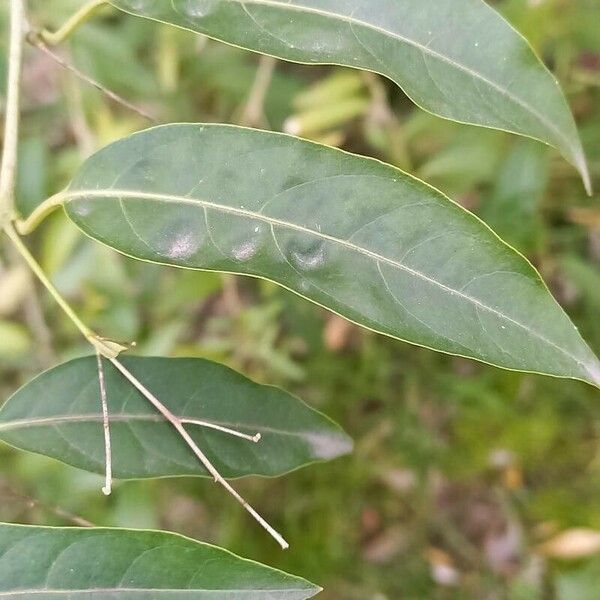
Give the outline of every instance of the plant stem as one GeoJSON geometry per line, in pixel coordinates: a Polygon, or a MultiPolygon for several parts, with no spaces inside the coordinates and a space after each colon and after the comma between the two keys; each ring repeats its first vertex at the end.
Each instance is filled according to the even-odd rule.
{"type": "Polygon", "coordinates": [[[63,42],[75,30],[81,25],[90,19],[94,12],[101,7],[107,4],[107,0],[90,0],[70,17],[57,31],[53,32],[46,30],[41,31],[39,35],[48,45],[57,45],[63,42]]]}
{"type": "Polygon", "coordinates": [[[10,40],[5,117],[4,138],[4,145],[0,170],[0,225],[10,220],[13,212],[14,200],[15,177],[17,161],[20,102],[20,85],[22,65],[24,18],[24,0],[10,0],[10,40]]]}
{"type": "Polygon", "coordinates": [[[43,271],[40,265],[29,251],[17,233],[12,224],[8,223],[3,226],[5,232],[20,254],[27,263],[29,267],[52,296],[57,303],[72,321],[83,335],[90,341],[99,337],[82,322],[68,303],[62,296],[43,271]]]}
{"type": "Polygon", "coordinates": [[[27,219],[15,221],[16,230],[22,235],[26,235],[34,231],[37,227],[49,214],[62,205],[62,197],[61,192],[45,200],[34,209],[27,219]]]}

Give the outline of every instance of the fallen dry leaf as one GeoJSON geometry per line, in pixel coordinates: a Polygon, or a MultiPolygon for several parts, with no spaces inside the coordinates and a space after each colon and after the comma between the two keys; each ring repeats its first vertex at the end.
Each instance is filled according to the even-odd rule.
{"type": "Polygon", "coordinates": [[[583,528],[574,528],[562,532],[538,547],[538,551],[542,554],[549,557],[569,560],[573,560],[587,557],[600,552],[600,531],[583,528]]]}

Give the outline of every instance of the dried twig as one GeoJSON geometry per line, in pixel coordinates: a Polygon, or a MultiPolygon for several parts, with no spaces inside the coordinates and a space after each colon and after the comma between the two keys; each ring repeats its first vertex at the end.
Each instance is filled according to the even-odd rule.
{"type": "Polygon", "coordinates": [[[213,478],[229,492],[254,518],[280,545],[283,549],[287,549],[289,545],[284,538],[261,517],[220,474],[200,449],[186,430],[183,421],[175,415],[151,392],[121,363],[115,358],[110,358],[111,362],[132,385],[155,407],[176,430],[213,478]]]}
{"type": "Polygon", "coordinates": [[[200,420],[192,419],[180,419],[182,424],[189,424],[214,429],[231,435],[237,437],[256,443],[260,441],[262,437],[260,433],[257,433],[254,435],[245,434],[241,432],[209,422],[200,420]]]}
{"type": "Polygon", "coordinates": [[[99,352],[96,352],[99,384],[103,416],[103,424],[105,447],[105,485],[101,491],[107,496],[111,495],[112,487],[112,459],[111,442],[109,416],[107,396],[104,372],[102,358],[99,352]]]}
{"type": "Polygon", "coordinates": [[[154,123],[158,123],[158,120],[141,108],[133,104],[97,81],[82,72],[49,48],[39,36],[34,32],[30,32],[26,38],[29,43],[43,52],[62,67],[68,70],[81,80],[94,87],[113,101],[134,112],[146,119],[154,123]]]}

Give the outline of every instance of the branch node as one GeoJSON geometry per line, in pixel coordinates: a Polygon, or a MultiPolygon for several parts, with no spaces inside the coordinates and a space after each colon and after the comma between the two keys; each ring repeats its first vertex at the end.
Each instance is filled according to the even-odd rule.
{"type": "Polygon", "coordinates": [[[109,360],[115,359],[123,352],[129,349],[132,346],[101,337],[93,333],[90,335],[86,336],[89,342],[95,349],[97,354],[109,360]]]}
{"type": "Polygon", "coordinates": [[[38,39],[49,45],[58,45],[67,39],[76,29],[89,20],[96,11],[100,8],[107,5],[107,0],[91,0],[78,10],[57,30],[53,32],[46,29],[37,32],[38,39]]]}

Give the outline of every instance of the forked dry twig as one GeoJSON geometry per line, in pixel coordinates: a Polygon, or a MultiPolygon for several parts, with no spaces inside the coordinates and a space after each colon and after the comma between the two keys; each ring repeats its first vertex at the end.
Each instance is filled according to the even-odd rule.
{"type": "MultiPolygon", "coordinates": [[[[225,431],[224,432],[238,435],[240,433],[224,428],[216,427],[203,421],[183,420],[175,415],[149,390],[116,358],[108,358],[111,362],[124,377],[155,407],[176,430],[216,482],[223,486],[285,550],[290,546],[283,537],[272,527],[268,523],[221,475],[201,450],[185,428],[185,423],[207,426],[225,431]]],[[[255,442],[260,440],[259,434],[247,438],[255,442]]],[[[242,433],[239,437],[246,437],[242,433]]]]}

